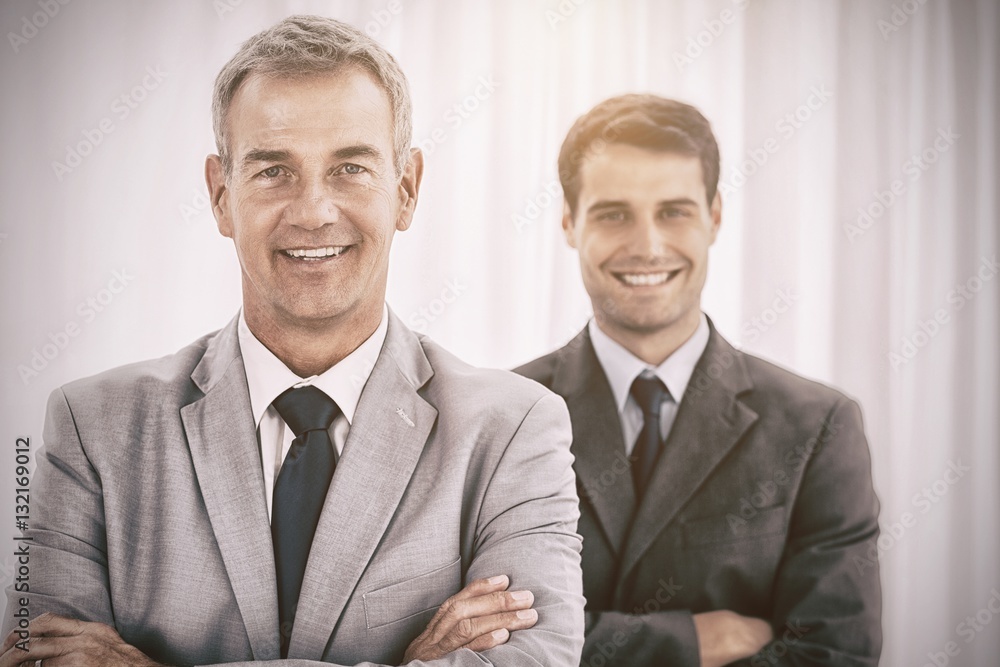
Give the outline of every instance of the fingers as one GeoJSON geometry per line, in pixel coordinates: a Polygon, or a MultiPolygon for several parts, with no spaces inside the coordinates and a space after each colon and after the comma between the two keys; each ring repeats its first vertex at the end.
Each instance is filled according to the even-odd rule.
{"type": "Polygon", "coordinates": [[[480,633],[476,638],[458,648],[468,648],[474,651],[481,651],[501,645],[509,639],[511,632],[530,628],[538,622],[538,613],[533,608],[476,618],[474,622],[476,628],[471,632],[480,633]]]}
{"type": "Polygon", "coordinates": [[[55,636],[81,634],[83,623],[67,617],[57,615],[47,611],[30,622],[26,630],[12,630],[4,640],[3,644],[0,648],[0,655],[4,654],[19,642],[29,637],[51,635],[55,636]]]}
{"type": "Polygon", "coordinates": [[[769,622],[759,618],[745,617],[746,628],[751,638],[750,641],[756,646],[758,651],[774,639],[774,634],[773,629],[769,622]]]}
{"type": "Polygon", "coordinates": [[[17,646],[13,647],[0,656],[0,667],[16,667],[22,664],[34,665],[36,660],[45,660],[50,661],[71,652],[75,639],[70,637],[51,637],[33,636],[20,646],[27,646],[27,651],[17,646]]]}
{"type": "Polygon", "coordinates": [[[433,632],[444,615],[453,605],[465,600],[484,595],[505,590],[509,584],[509,580],[506,574],[492,577],[474,580],[460,591],[446,600],[439,608],[428,625],[427,631],[433,632]]]}
{"type": "MultiPolygon", "coordinates": [[[[103,646],[114,645],[121,642],[120,635],[112,628],[102,623],[86,622],[49,613],[45,613],[30,622],[26,631],[16,630],[5,639],[0,657],[0,667],[19,667],[23,664],[34,667],[36,660],[43,660],[52,667],[57,667],[62,664],[71,665],[78,665],[81,657],[74,652],[85,646],[103,646]]],[[[93,662],[88,659],[87,665],[93,662]]]]}
{"type": "Polygon", "coordinates": [[[490,633],[483,635],[462,647],[478,652],[490,649],[505,643],[510,638],[510,632],[505,628],[501,628],[490,633]]]}
{"type": "Polygon", "coordinates": [[[525,621],[533,625],[537,620],[537,613],[529,608],[533,603],[533,595],[528,591],[507,592],[499,591],[489,594],[457,601],[447,604],[441,617],[432,632],[432,638],[439,647],[447,653],[461,647],[484,635],[505,626],[509,630],[518,629],[525,621]]]}
{"type": "Polygon", "coordinates": [[[467,599],[506,589],[509,584],[509,579],[505,574],[492,577],[474,580],[447,601],[455,601],[467,599]]]}

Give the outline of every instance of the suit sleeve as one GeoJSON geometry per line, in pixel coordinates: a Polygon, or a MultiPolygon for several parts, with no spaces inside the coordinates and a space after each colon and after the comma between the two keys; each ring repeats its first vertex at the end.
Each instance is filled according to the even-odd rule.
{"type": "MultiPolygon", "coordinates": [[[[409,667],[579,667],[584,627],[580,537],[576,532],[579,510],[570,450],[571,432],[568,412],[561,398],[551,393],[538,400],[524,418],[498,462],[482,500],[477,526],[474,555],[467,573],[467,581],[503,573],[509,576],[511,589],[531,589],[539,616],[535,627],[514,632],[506,644],[478,653],[463,648],[437,660],[408,662],[409,667]]],[[[232,663],[230,667],[251,667],[269,665],[276,667],[331,667],[325,663],[297,660],[244,663],[232,663]]],[[[380,667],[368,662],[354,667],[380,667]]]]}
{"type": "Polygon", "coordinates": [[[539,620],[531,629],[514,632],[507,643],[481,654],[490,664],[547,667],[576,667],[579,663],[583,642],[584,624],[581,559],[582,541],[576,531],[580,512],[570,450],[572,434],[568,412],[562,398],[547,392],[527,413],[498,463],[481,505],[474,556],[467,575],[469,581],[505,571],[509,576],[511,589],[527,589],[533,592],[539,620]]]}
{"type": "Polygon", "coordinates": [[[792,513],[788,540],[774,586],[773,613],[774,641],[747,662],[751,665],[781,665],[876,666],[881,650],[881,591],[875,542],[878,536],[878,502],[873,489],[869,448],[864,433],[860,408],[855,402],[842,398],[832,409],[807,459],[799,494],[792,513]]]}
{"type": "MultiPolygon", "coordinates": [[[[49,397],[43,432],[43,447],[38,450],[32,483],[29,528],[26,532],[30,566],[28,600],[31,619],[46,611],[114,626],[109,590],[101,481],[91,464],[82,446],[69,405],[62,390],[57,388],[49,397]]],[[[4,637],[18,623],[13,614],[18,607],[18,597],[25,597],[12,586],[7,589],[7,606],[3,627],[4,637]]]]}
{"type": "Polygon", "coordinates": [[[581,664],[605,664],[609,666],[621,665],[631,667],[658,667],[662,665],[681,667],[698,667],[700,660],[697,640],[692,613],[686,610],[671,610],[642,614],[630,614],[616,611],[588,612],[586,638],[581,664]]]}

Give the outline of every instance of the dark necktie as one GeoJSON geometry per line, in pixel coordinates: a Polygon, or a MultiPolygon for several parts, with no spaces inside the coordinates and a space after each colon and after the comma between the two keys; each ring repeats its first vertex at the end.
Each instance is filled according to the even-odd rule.
{"type": "Polygon", "coordinates": [[[642,411],[644,422],[643,427],[637,439],[630,458],[637,501],[641,501],[644,495],[661,448],[660,423],[661,407],[663,402],[671,396],[661,379],[655,376],[647,377],[640,375],[633,382],[630,392],[642,411]]]}
{"type": "Polygon", "coordinates": [[[288,389],[271,403],[296,436],[282,464],[273,492],[271,529],[277,576],[281,649],[282,658],[287,657],[291,631],[310,548],[336,464],[335,456],[328,429],[340,411],[336,403],[321,390],[313,386],[288,389]]]}

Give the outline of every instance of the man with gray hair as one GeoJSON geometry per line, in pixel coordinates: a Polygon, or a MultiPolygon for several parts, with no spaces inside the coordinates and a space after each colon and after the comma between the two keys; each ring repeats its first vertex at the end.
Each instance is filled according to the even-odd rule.
{"type": "Polygon", "coordinates": [[[392,234],[410,227],[422,176],[422,154],[411,146],[411,112],[406,80],[392,56],[362,32],[329,18],[294,16],[248,40],[217,77],[212,110],[219,154],[207,157],[206,178],[219,231],[234,242],[242,270],[243,308],[226,327],[169,356],[124,367],[66,385],[51,394],[34,486],[30,591],[10,587],[0,667],[41,664],[107,667],[271,662],[276,665],[502,665],[559,667],[578,664],[583,642],[583,604],[570,423],[563,399],[510,372],[474,369],[405,327],[384,303],[392,234]]]}

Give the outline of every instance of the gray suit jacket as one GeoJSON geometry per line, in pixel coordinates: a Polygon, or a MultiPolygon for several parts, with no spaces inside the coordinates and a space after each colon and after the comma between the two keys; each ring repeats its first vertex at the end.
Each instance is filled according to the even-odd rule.
{"type": "MultiPolygon", "coordinates": [[[[507,644],[478,655],[464,648],[430,665],[576,666],[583,643],[579,514],[570,450],[570,425],[564,401],[538,385],[507,372],[472,368],[406,327],[391,313],[387,338],[362,395],[318,525],[304,579],[288,659],[274,663],[291,667],[318,663],[398,665],[409,642],[423,630],[438,606],[472,579],[507,573],[513,589],[533,590],[540,619],[534,628],[515,632],[507,644]]],[[[32,491],[31,616],[49,611],[114,625],[124,639],[156,659],[175,665],[277,660],[280,654],[275,572],[260,458],[234,318],[228,326],[165,358],[127,366],[64,386],[51,395],[32,491]]],[[[17,596],[8,588],[7,633],[17,596]]]]}
{"type": "Polygon", "coordinates": [[[881,650],[880,589],[876,550],[878,502],[872,487],[870,457],[858,405],[833,389],[802,378],[730,346],[712,326],[708,346],[696,366],[643,502],[637,504],[613,395],[586,329],[565,347],[517,369],[566,398],[573,424],[573,450],[581,500],[580,532],[584,539],[583,562],[587,617],[584,663],[626,667],[697,666],[699,657],[692,613],[723,609],[770,620],[776,637],[749,665],[876,665],[881,650]]]}

